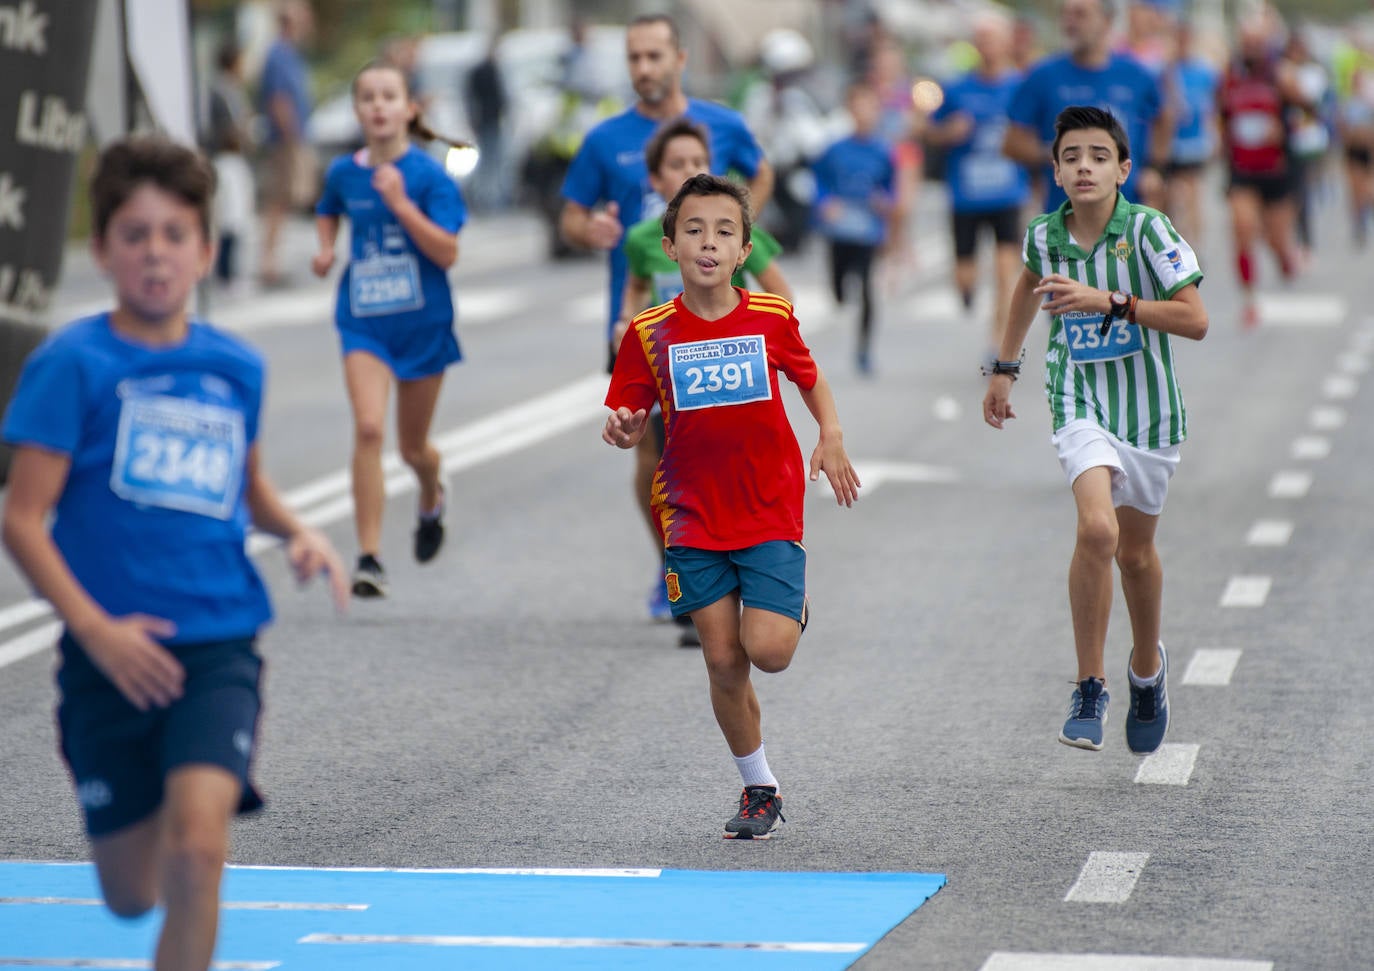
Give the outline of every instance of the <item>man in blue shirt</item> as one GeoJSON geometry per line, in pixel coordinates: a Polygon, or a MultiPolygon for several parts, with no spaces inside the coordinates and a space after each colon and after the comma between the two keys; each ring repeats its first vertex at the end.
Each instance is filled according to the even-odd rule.
{"type": "Polygon", "coordinates": [[[681,87],[687,55],[680,45],[676,24],[664,14],[637,17],[627,26],[626,43],[628,67],[638,101],[626,111],[599,124],[588,134],[570,166],[561,192],[565,201],[559,227],[566,240],[580,247],[609,251],[611,272],[607,325],[608,340],[621,308],[626,269],[623,241],[625,228],[664,209],[666,203],[651,190],[643,149],[655,130],[664,122],[684,115],[703,126],[710,136],[711,173],[739,172],[747,179],[754,213],[760,212],[772,192],[773,172],[739,113],[712,102],[688,98],[681,87]]]}
{"type": "Polygon", "coordinates": [[[1160,206],[1163,183],[1156,166],[1167,160],[1171,129],[1157,80],[1133,58],[1111,51],[1110,36],[1115,13],[1111,0],[1063,0],[1059,22],[1067,50],[1045,58],[1032,68],[1013,97],[1009,110],[1010,121],[1002,150],[1014,160],[1042,171],[1047,189],[1045,211],[1057,209],[1067,198],[1062,189],[1054,184],[1048,147],[1053,140],[1055,119],[1065,107],[1082,104],[1110,110],[1122,123],[1137,161],[1121,191],[1128,200],[1156,207],[1160,206]]]}
{"type": "Polygon", "coordinates": [[[312,204],[318,187],[314,159],[304,138],[305,124],[311,109],[308,70],[299,49],[313,32],[313,16],[310,5],[304,0],[287,0],[279,11],[279,36],[268,51],[261,78],[259,107],[267,122],[268,171],[264,181],[264,215],[261,255],[261,278],[265,286],[276,286],[283,282],[277,255],[280,232],[289,211],[312,204]]]}

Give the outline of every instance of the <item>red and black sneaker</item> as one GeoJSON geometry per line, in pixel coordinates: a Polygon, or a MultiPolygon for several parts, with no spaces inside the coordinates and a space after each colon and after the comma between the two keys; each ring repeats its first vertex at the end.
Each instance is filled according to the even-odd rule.
{"type": "Polygon", "coordinates": [[[745,786],[740,798],[740,808],[737,815],[725,824],[723,836],[727,839],[770,839],[785,821],[781,811],[781,799],[774,786],[745,786]]]}

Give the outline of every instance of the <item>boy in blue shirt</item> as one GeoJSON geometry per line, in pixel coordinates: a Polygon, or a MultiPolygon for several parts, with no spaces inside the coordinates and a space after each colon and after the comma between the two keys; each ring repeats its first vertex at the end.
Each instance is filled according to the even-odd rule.
{"type": "Polygon", "coordinates": [[[340,608],[348,600],[343,567],[328,540],[296,519],[261,471],[258,442],[264,367],[260,355],[239,340],[187,316],[188,299],[213,262],[210,222],[213,169],[193,151],[156,137],[116,142],[102,153],[91,187],[95,254],[115,287],[116,309],[78,321],[49,338],[27,361],[4,423],[2,436],[15,448],[3,518],[3,541],[32,584],[63,619],[58,716],[62,752],[71,770],[106,903],[115,914],[134,918],[162,902],[167,910],[154,965],[160,971],[202,971],[210,964],[216,935],[219,887],[232,815],[262,806],[249,774],[256,730],[261,662],[253,641],[272,615],[266,591],[244,548],[249,524],[286,540],[287,556],[300,581],[325,572],[340,608]]]}
{"type": "Polygon", "coordinates": [[[853,134],[831,145],[812,166],[816,181],[816,215],[820,231],[829,241],[832,290],[837,302],[844,303],[845,281],[851,274],[859,277],[862,301],[856,359],[858,369],[864,374],[871,372],[871,340],[874,309],[872,271],[874,255],[886,241],[893,210],[895,187],[895,169],[889,144],[877,135],[882,106],[876,91],[864,83],[852,85],[847,94],[847,107],[855,125],[853,134]]]}

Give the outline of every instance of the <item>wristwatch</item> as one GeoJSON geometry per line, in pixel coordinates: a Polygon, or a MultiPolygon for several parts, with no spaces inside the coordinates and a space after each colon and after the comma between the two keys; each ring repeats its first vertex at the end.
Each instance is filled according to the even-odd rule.
{"type": "Polygon", "coordinates": [[[1127,293],[1118,290],[1112,291],[1109,297],[1110,305],[1110,312],[1112,317],[1122,319],[1126,317],[1128,313],[1130,305],[1130,297],[1127,293]]]}

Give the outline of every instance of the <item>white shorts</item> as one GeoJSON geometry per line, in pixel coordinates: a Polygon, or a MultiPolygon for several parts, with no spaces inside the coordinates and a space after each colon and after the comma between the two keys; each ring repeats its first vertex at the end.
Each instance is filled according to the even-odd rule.
{"type": "Polygon", "coordinates": [[[1071,486],[1082,473],[1094,467],[1106,467],[1111,470],[1113,506],[1130,506],[1149,515],[1159,515],[1163,510],[1167,496],[1169,482],[1180,461],[1180,451],[1177,445],[1151,450],[1140,449],[1123,442],[1091,420],[1079,419],[1070,422],[1052,435],[1052,442],[1056,448],[1061,466],[1071,486]]]}

